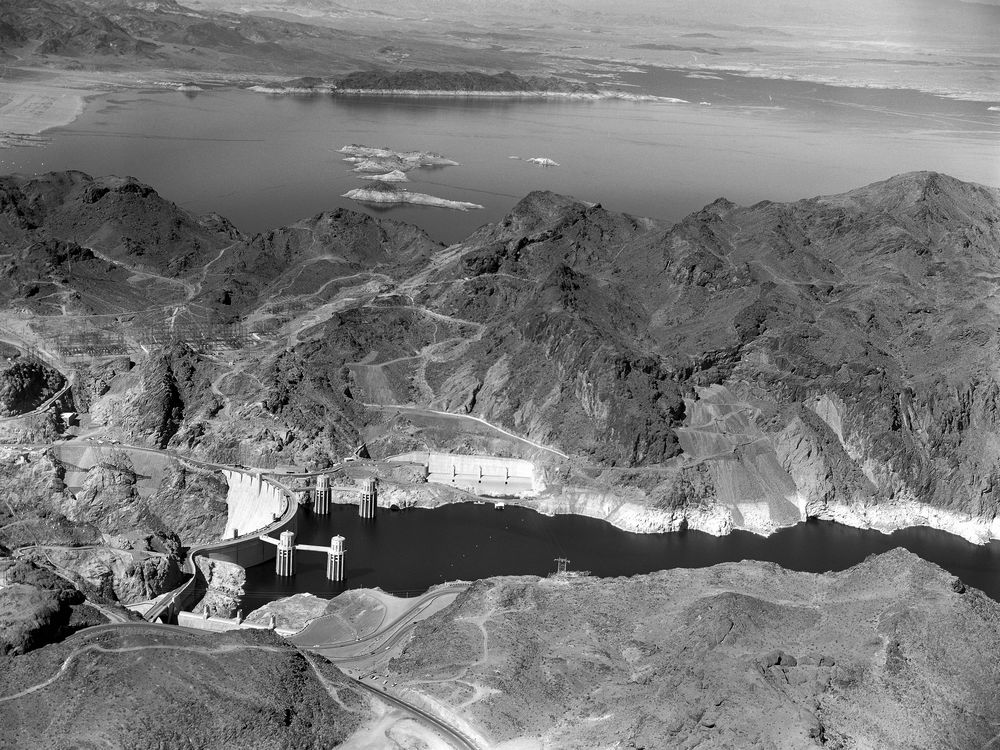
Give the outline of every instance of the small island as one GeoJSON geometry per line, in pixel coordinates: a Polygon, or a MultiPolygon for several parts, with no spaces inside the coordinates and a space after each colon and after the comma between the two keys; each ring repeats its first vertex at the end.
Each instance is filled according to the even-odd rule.
{"type": "Polygon", "coordinates": [[[396,185],[379,180],[372,180],[369,185],[349,191],[342,196],[359,202],[384,205],[400,205],[404,204],[423,205],[464,211],[472,209],[483,209],[482,205],[468,202],[454,201],[425,194],[408,191],[396,185]]]}
{"type": "Polygon", "coordinates": [[[368,180],[376,180],[386,182],[406,182],[410,180],[405,173],[398,169],[394,169],[383,174],[362,174],[358,175],[360,178],[368,180]]]}
{"type": "MultiPolygon", "coordinates": [[[[383,147],[373,147],[360,144],[350,144],[339,149],[340,153],[345,154],[344,161],[355,164],[354,171],[368,174],[403,173],[404,179],[406,172],[419,167],[432,167],[461,166],[458,162],[433,152],[409,151],[402,152],[383,147]]],[[[387,181],[404,181],[394,177],[387,181]]]]}

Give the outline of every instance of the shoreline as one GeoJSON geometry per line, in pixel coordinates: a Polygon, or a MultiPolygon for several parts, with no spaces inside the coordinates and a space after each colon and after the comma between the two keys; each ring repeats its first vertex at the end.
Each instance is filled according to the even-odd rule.
{"type": "Polygon", "coordinates": [[[107,92],[90,90],[47,82],[11,82],[0,80],[0,122],[4,122],[0,134],[0,147],[6,148],[27,145],[40,145],[47,141],[41,135],[49,130],[70,125],[85,111],[89,99],[107,92]]]}
{"type": "Polygon", "coordinates": [[[601,101],[612,100],[685,104],[690,104],[690,100],[647,94],[636,94],[609,90],[592,93],[580,92],[536,91],[491,91],[436,89],[369,89],[285,87],[261,84],[249,87],[245,90],[272,95],[293,95],[367,98],[371,97],[440,98],[470,98],[520,100],[547,100],[552,99],[576,101],[601,101]]]}
{"type": "MultiPolygon", "coordinates": [[[[951,534],[981,548],[1000,538],[1000,519],[989,522],[932,506],[911,502],[888,506],[837,503],[803,509],[801,517],[795,523],[771,524],[754,526],[735,523],[729,509],[724,506],[694,506],[678,509],[661,509],[603,492],[573,492],[560,496],[544,494],[536,497],[478,498],[488,503],[503,502],[528,509],[550,517],[558,515],[577,515],[603,521],[622,531],[640,534],[670,533],[686,530],[700,531],[717,537],[727,536],[733,531],[745,531],[766,538],[781,530],[815,519],[833,522],[847,527],[875,531],[887,536],[901,530],[924,527],[951,534]]],[[[408,492],[391,493],[387,501],[402,507],[433,509],[455,502],[435,493],[429,497],[426,493],[404,499],[408,492]]],[[[456,502],[475,502],[477,498],[470,496],[456,502]]]]}

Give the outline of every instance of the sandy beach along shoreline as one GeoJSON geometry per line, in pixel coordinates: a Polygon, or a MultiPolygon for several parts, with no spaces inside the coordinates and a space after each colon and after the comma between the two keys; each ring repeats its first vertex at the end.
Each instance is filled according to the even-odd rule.
{"type": "Polygon", "coordinates": [[[45,141],[38,136],[46,130],[71,124],[84,110],[86,96],[98,93],[35,81],[0,81],[0,147],[9,147],[45,141]]]}

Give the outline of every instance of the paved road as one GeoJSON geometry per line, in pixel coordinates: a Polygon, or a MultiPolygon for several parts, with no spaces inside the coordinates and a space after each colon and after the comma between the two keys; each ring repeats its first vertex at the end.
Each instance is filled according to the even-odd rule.
{"type": "Polygon", "coordinates": [[[443,734],[445,739],[455,746],[464,750],[481,750],[480,746],[456,729],[429,713],[409,703],[372,686],[366,684],[354,678],[348,677],[355,686],[376,696],[381,700],[391,704],[402,710],[415,716],[416,720],[430,726],[443,734]]]}
{"type": "Polygon", "coordinates": [[[174,636],[181,635],[189,636],[196,639],[203,637],[207,634],[200,631],[187,630],[176,626],[157,623],[139,622],[126,622],[122,623],[110,623],[89,627],[72,634],[62,642],[67,643],[82,640],[107,632],[120,633],[123,629],[136,632],[143,631],[174,636]]]}
{"type": "Polygon", "coordinates": [[[360,648],[368,643],[390,635],[414,621],[417,616],[438,599],[445,596],[457,596],[468,588],[468,584],[455,584],[429,592],[414,599],[412,605],[394,620],[381,626],[375,631],[358,639],[335,642],[308,642],[310,629],[315,625],[315,629],[322,627],[316,619],[291,638],[296,644],[313,649],[330,649],[350,647],[356,647],[360,648]]]}
{"type": "Polygon", "coordinates": [[[496,425],[492,424],[481,418],[472,415],[458,414],[411,405],[365,403],[361,404],[366,407],[383,411],[390,411],[394,410],[438,417],[442,417],[454,420],[465,420],[475,422],[513,439],[541,450],[551,453],[565,459],[569,459],[568,455],[559,450],[517,435],[496,425]]]}
{"type": "MultiPolygon", "coordinates": [[[[324,656],[327,660],[336,664],[350,664],[356,667],[366,667],[371,660],[393,649],[406,637],[420,615],[439,599],[448,596],[457,596],[468,588],[468,584],[455,584],[430,592],[416,599],[412,606],[394,620],[373,633],[356,640],[310,646],[309,648],[324,656]],[[362,654],[356,652],[379,640],[378,646],[362,654]],[[345,649],[348,653],[338,655],[330,652],[339,649],[345,649]]],[[[347,675],[355,685],[378,696],[382,700],[416,716],[421,721],[444,735],[445,739],[456,747],[466,750],[480,750],[477,742],[443,720],[412,704],[360,679],[347,675]]]]}

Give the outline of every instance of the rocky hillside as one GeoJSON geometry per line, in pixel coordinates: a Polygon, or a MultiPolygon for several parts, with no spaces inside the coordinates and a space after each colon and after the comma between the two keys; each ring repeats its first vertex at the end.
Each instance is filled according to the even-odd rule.
{"type": "Polygon", "coordinates": [[[521,433],[607,465],[648,466],[677,455],[713,463],[715,485],[738,485],[738,494],[768,508],[732,508],[737,526],[755,509],[774,518],[783,502],[815,514],[850,505],[859,516],[874,502],[924,504],[972,514],[990,524],[996,512],[996,380],[992,375],[998,313],[986,302],[996,290],[996,248],[1000,242],[999,192],[932,173],[913,173],[841,195],[783,204],[766,203],[744,208],[720,200],[669,229],[548,194],[531,194],[501,224],[485,228],[451,250],[454,260],[431,276],[421,301],[436,312],[468,318],[485,326],[484,334],[449,364],[428,364],[426,373],[441,407],[474,412],[521,433]],[[441,283],[467,277],[463,286],[441,283]]]}
{"type": "Polygon", "coordinates": [[[320,657],[307,657],[267,631],[244,631],[207,637],[176,629],[125,628],[49,647],[15,658],[0,657],[6,683],[0,695],[0,747],[78,747],[100,745],[118,747],[337,747],[372,715],[367,700],[350,689],[342,675],[320,657]],[[71,667],[47,688],[11,701],[3,700],[57,674],[67,659],[71,667]]]}
{"type": "Polygon", "coordinates": [[[65,380],[59,372],[55,371],[36,360],[20,356],[0,365],[0,416],[9,416],[23,414],[34,410],[61,390],[65,384],[65,380]]]}
{"type": "Polygon", "coordinates": [[[365,214],[339,209],[258,235],[235,246],[210,266],[201,295],[197,301],[214,309],[220,319],[236,319],[277,298],[291,296],[318,303],[331,298],[342,287],[355,275],[390,266],[417,267],[423,265],[440,246],[417,227],[388,219],[377,219],[365,214]]]}
{"type": "Polygon", "coordinates": [[[220,474],[187,468],[172,460],[159,469],[146,464],[139,469],[157,472],[157,482],[143,476],[124,452],[114,451],[102,456],[86,471],[75,465],[85,447],[74,448],[30,451],[7,448],[0,455],[0,544],[45,567],[54,567],[71,578],[94,601],[110,604],[144,602],[182,583],[184,576],[181,571],[183,547],[220,538],[229,512],[225,499],[228,488],[220,474]],[[70,490],[66,483],[69,473],[83,484],[70,490]]]}
{"type": "MultiPolygon", "coordinates": [[[[79,374],[84,402],[97,422],[135,443],[186,448],[216,460],[327,464],[364,442],[374,457],[409,449],[488,449],[546,459],[568,454],[560,469],[545,468],[549,495],[540,506],[607,516],[608,501],[629,497],[614,521],[637,531],[695,526],[719,533],[738,527],[763,532],[813,515],[880,529],[925,522],[979,540],[998,535],[997,381],[993,374],[1000,314],[989,302],[997,291],[1000,193],[934,173],[910,173],[839,195],[742,207],[721,199],[671,226],[541,191],[527,196],[504,219],[445,249],[413,227],[341,209],[248,239],[219,217],[193,218],[136,181],[71,174],[6,179],[0,234],[15,248],[8,306],[30,304],[24,281],[42,261],[63,299],[99,299],[122,314],[118,340],[136,365],[93,366],[79,374]],[[109,299],[100,286],[63,270],[71,261],[88,269],[106,257],[127,276],[131,294],[109,299]],[[444,422],[434,412],[474,416],[553,450],[539,452],[521,441],[499,442],[466,419],[444,422]],[[26,252],[40,241],[48,252],[26,252]]],[[[62,322],[49,320],[34,333],[42,344],[62,322]]]]}
{"type": "Polygon", "coordinates": [[[820,575],[790,572],[769,564],[746,562],[696,570],[675,570],[607,581],[590,578],[498,578],[477,582],[445,611],[419,623],[403,654],[391,662],[390,677],[406,700],[460,717],[490,743],[521,739],[521,746],[556,748],[603,747],[835,747],[840,748],[985,747],[993,740],[1000,714],[997,701],[1000,605],[936,567],[898,548],[843,572],[820,575]]]}
{"type": "Polygon", "coordinates": [[[390,19],[389,14],[366,7],[342,15],[335,27],[322,18],[339,6],[326,1],[299,14],[297,7],[254,9],[225,2],[212,9],[200,1],[184,4],[171,0],[0,0],[0,58],[20,65],[98,71],[173,70],[180,75],[210,71],[213,84],[219,74],[251,73],[257,76],[323,76],[408,62],[432,67],[465,70],[471,65],[497,70],[514,68],[528,71],[549,68],[539,65],[540,54],[515,53],[501,48],[480,48],[470,53],[462,39],[451,38],[447,33],[413,34],[412,22],[394,18],[396,29],[371,25],[369,18],[390,19]],[[390,41],[399,38],[405,46],[401,55],[390,41]]]}
{"type": "Polygon", "coordinates": [[[199,58],[214,53],[217,65],[236,68],[250,64],[275,65],[336,59],[330,54],[308,49],[318,38],[328,44],[338,37],[336,33],[298,24],[227,13],[209,13],[192,10],[172,0],[137,2],[129,0],[89,0],[71,3],[64,0],[18,0],[0,3],[0,27],[5,49],[17,52],[20,59],[33,58],[60,62],[71,67],[83,64],[100,69],[119,69],[131,65],[147,66],[176,64],[180,67],[199,67],[199,58]]]}
{"type": "Polygon", "coordinates": [[[84,594],[65,579],[28,561],[17,561],[0,557],[0,658],[12,655],[19,655],[59,640],[78,629],[106,622],[104,616],[86,604],[84,594]]]}
{"type": "Polygon", "coordinates": [[[158,195],[153,189],[131,178],[104,177],[94,178],[80,172],[60,172],[33,177],[7,176],[0,178],[0,238],[11,247],[26,247],[33,241],[48,243],[34,253],[26,254],[22,262],[44,263],[46,268],[63,267],[74,260],[85,268],[98,255],[114,264],[156,275],[177,276],[193,268],[200,268],[238,236],[230,225],[197,218],[158,195]]]}

